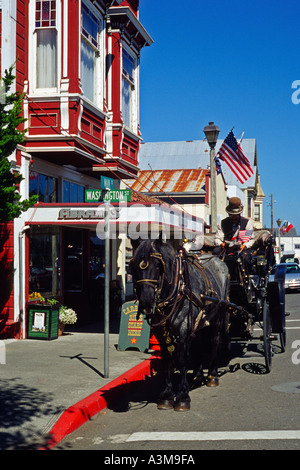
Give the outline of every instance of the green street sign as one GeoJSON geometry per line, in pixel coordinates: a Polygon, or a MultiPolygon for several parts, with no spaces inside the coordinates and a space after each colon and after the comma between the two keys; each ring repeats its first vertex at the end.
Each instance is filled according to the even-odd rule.
{"type": "Polygon", "coordinates": [[[114,181],[113,179],[106,176],[101,175],[100,178],[100,182],[102,190],[103,189],[107,189],[112,190],[113,188],[114,181]]]}
{"type": "MultiPolygon", "coordinates": [[[[130,202],[131,200],[131,190],[129,189],[115,189],[117,190],[113,190],[107,191],[104,197],[103,201],[116,202],[130,202]]],[[[90,190],[85,190],[85,202],[98,202],[102,201],[101,197],[102,193],[102,190],[98,190],[88,189],[90,190]]]]}
{"type": "Polygon", "coordinates": [[[134,301],[124,303],[122,306],[119,336],[118,350],[125,350],[131,348],[138,348],[141,352],[145,352],[149,348],[150,326],[142,313],[137,320],[138,302],[134,301]]]}

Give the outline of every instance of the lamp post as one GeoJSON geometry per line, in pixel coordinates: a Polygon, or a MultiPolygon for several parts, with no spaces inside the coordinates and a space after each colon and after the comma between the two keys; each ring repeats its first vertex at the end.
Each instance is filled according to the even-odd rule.
{"type": "Polygon", "coordinates": [[[211,217],[211,232],[215,233],[217,229],[217,221],[216,186],[216,176],[215,153],[215,148],[220,130],[213,122],[209,122],[209,125],[205,127],[203,131],[205,134],[208,143],[210,147],[210,195],[211,217]]]}
{"type": "Polygon", "coordinates": [[[282,221],[279,217],[276,221],[278,226],[278,236],[279,252],[279,262],[280,264],[281,256],[281,243],[280,232],[280,228],[282,221]]]}

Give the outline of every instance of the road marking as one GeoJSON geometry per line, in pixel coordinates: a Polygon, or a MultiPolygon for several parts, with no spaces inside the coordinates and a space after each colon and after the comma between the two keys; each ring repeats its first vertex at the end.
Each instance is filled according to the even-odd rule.
{"type": "Polygon", "coordinates": [[[213,432],[138,432],[128,435],[124,434],[112,436],[109,438],[114,442],[119,442],[154,441],[212,441],[235,440],[280,440],[284,439],[295,440],[300,440],[300,430],[267,430],[263,431],[235,431],[213,432]]]}

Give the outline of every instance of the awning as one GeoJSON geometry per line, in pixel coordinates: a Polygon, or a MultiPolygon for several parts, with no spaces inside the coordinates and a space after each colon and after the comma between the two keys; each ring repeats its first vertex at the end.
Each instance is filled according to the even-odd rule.
{"type": "Polygon", "coordinates": [[[200,235],[204,233],[204,220],[181,210],[164,205],[156,204],[127,203],[106,205],[102,203],[68,204],[48,204],[40,203],[28,211],[28,217],[26,225],[57,225],[81,228],[95,228],[99,238],[105,238],[107,231],[105,224],[106,209],[109,208],[110,223],[110,238],[117,238],[126,236],[133,239],[142,238],[149,238],[154,239],[158,237],[160,233],[167,239],[174,239],[183,240],[184,238],[192,239],[195,234],[200,235]]]}

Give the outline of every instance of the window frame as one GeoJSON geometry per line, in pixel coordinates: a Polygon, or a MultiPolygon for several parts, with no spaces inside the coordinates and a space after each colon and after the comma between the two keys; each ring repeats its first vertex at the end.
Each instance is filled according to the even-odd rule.
{"type": "MultiPolygon", "coordinates": [[[[48,190],[49,188],[49,180],[51,179],[52,188],[53,190],[51,194],[55,193],[55,200],[53,201],[48,200],[40,201],[39,199],[39,202],[43,202],[49,204],[58,202],[58,190],[59,180],[56,176],[49,175],[40,171],[33,170],[29,170],[29,181],[28,186],[29,196],[33,195],[37,195],[39,198],[40,193],[39,190],[41,186],[40,183],[40,177],[46,178],[48,182],[48,190]],[[33,174],[37,175],[37,193],[30,191],[30,184],[31,178],[33,174]],[[55,190],[53,189],[54,185],[53,184],[55,181],[55,190]]],[[[49,198],[49,193],[48,196],[49,198]]]]}
{"type": "Polygon", "coordinates": [[[29,24],[28,51],[29,73],[29,84],[31,93],[43,95],[51,93],[58,93],[60,86],[61,71],[62,51],[62,41],[61,37],[62,27],[61,21],[62,17],[61,12],[62,4],[61,0],[56,0],[56,11],[55,26],[50,26],[46,27],[36,26],[36,4],[38,0],[32,0],[29,5],[29,24]],[[42,29],[56,29],[56,86],[52,87],[38,87],[37,66],[38,36],[37,32],[42,29]]]}
{"type": "Polygon", "coordinates": [[[87,100],[95,106],[103,110],[104,86],[105,86],[104,79],[104,20],[100,12],[94,8],[85,1],[82,1],[80,15],[80,34],[79,49],[80,53],[79,68],[80,83],[83,99],[87,100]],[[83,41],[87,45],[94,54],[94,93],[93,100],[84,94],[84,85],[82,79],[82,45],[83,41]],[[97,31],[97,39],[92,36],[83,26],[83,9],[91,16],[93,21],[97,23],[98,30],[97,31]]]}
{"type": "Polygon", "coordinates": [[[62,202],[65,203],[71,203],[69,204],[76,203],[84,203],[84,196],[85,186],[74,181],[63,178],[62,185],[62,202]],[[77,201],[70,201],[71,187],[71,185],[75,185],[77,188],[77,201]],[[69,196],[67,202],[65,199],[65,183],[69,184],[69,196]],[[79,187],[82,188],[83,194],[83,200],[81,201],[78,200],[78,189],[79,187]]]}
{"type": "Polygon", "coordinates": [[[131,50],[124,44],[122,44],[121,55],[121,97],[120,101],[121,105],[121,113],[123,122],[126,128],[132,132],[137,133],[138,123],[138,59],[137,54],[135,54],[133,50],[131,50]],[[125,122],[125,115],[123,105],[123,85],[124,81],[128,84],[131,90],[130,103],[130,122],[125,122]],[[124,55],[130,56],[128,58],[132,60],[133,66],[132,76],[128,73],[124,67],[124,55]]]}

